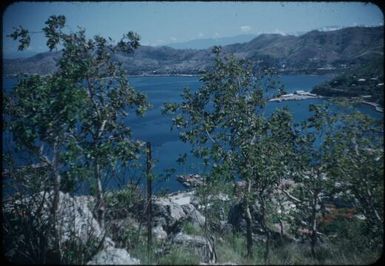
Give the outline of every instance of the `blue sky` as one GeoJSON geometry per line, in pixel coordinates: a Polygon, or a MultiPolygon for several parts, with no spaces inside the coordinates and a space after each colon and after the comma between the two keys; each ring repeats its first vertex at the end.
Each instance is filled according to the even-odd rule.
{"type": "MultiPolygon", "coordinates": [[[[239,35],[239,34],[284,33],[289,34],[306,32],[315,29],[338,26],[343,27],[360,25],[371,26],[383,25],[383,15],[380,9],[374,4],[346,2],[333,3],[329,2],[231,2],[70,2],[18,2],[9,6],[3,14],[3,53],[5,57],[21,56],[16,51],[17,44],[4,36],[10,33],[15,26],[22,25],[34,32],[40,31],[49,15],[65,15],[67,19],[68,30],[76,31],[78,25],[85,28],[89,37],[99,34],[118,40],[124,32],[135,31],[140,34],[143,45],[162,45],[175,42],[180,42],[202,38],[214,38],[239,35]]],[[[31,47],[23,54],[27,55],[47,50],[43,33],[34,33],[32,37],[31,47]]]]}

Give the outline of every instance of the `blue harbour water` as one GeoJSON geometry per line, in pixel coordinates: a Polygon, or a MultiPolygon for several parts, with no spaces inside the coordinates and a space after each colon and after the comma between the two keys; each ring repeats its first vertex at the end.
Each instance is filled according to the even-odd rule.
{"type": "MultiPolygon", "coordinates": [[[[165,169],[174,168],[177,170],[169,180],[154,183],[154,190],[166,189],[172,191],[180,190],[184,187],[176,181],[175,177],[180,174],[199,173],[202,169],[201,163],[194,158],[190,157],[185,165],[178,165],[176,161],[179,155],[190,151],[191,146],[179,140],[177,131],[171,131],[171,118],[161,114],[162,105],[167,102],[180,102],[183,89],[187,87],[193,90],[197,90],[202,84],[198,76],[154,76],[150,77],[130,77],[129,80],[132,86],[146,95],[152,106],[145,114],[142,118],[131,116],[126,119],[128,126],[132,129],[133,137],[145,141],[151,142],[155,165],[153,169],[155,176],[161,175],[165,169]]],[[[268,102],[263,111],[268,116],[276,109],[286,107],[291,111],[296,122],[304,120],[310,116],[308,109],[310,104],[318,104],[327,100],[322,99],[311,99],[296,101],[268,102]]],[[[310,91],[314,86],[332,78],[330,75],[284,75],[279,78],[284,85],[287,92],[293,92],[296,90],[301,90],[310,91]]],[[[383,113],[376,112],[373,107],[366,105],[360,105],[357,109],[377,119],[383,119],[383,113]]],[[[15,84],[15,79],[3,79],[3,89],[6,91],[12,88],[15,84]]],[[[3,134],[3,148],[9,148],[12,144],[9,140],[5,139],[3,134]]],[[[118,182],[110,180],[107,186],[110,188],[114,188],[118,186],[118,182]]],[[[123,183],[127,180],[123,176],[123,183]]]]}

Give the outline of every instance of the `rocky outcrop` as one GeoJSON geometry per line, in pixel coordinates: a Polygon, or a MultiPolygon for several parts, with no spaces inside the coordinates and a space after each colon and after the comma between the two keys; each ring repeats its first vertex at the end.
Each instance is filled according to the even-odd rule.
{"type": "Polygon", "coordinates": [[[196,174],[192,174],[188,175],[182,175],[177,177],[176,179],[186,187],[189,188],[193,188],[198,187],[204,184],[203,178],[200,175],[196,174]]]}
{"type": "Polygon", "coordinates": [[[168,236],[166,231],[164,230],[162,226],[158,224],[158,225],[152,228],[152,233],[155,238],[156,239],[161,241],[166,240],[168,236]]]}
{"type": "Polygon", "coordinates": [[[177,227],[184,221],[189,221],[200,226],[204,224],[205,218],[193,204],[194,200],[194,192],[181,192],[166,197],[156,198],[153,203],[153,215],[154,219],[153,223],[155,227],[161,227],[165,232],[169,233],[177,231],[177,227]]]}
{"type": "Polygon", "coordinates": [[[208,263],[215,263],[216,261],[216,255],[213,248],[211,241],[210,241],[202,236],[190,235],[179,232],[179,233],[175,235],[173,239],[173,243],[191,248],[193,249],[196,254],[200,257],[203,262],[208,263]]]}
{"type": "MultiPolygon", "coordinates": [[[[73,197],[67,193],[59,192],[59,198],[58,209],[56,213],[57,221],[54,225],[59,237],[59,242],[57,246],[55,237],[49,233],[49,228],[52,221],[52,210],[53,193],[52,192],[42,192],[15,200],[11,200],[3,206],[4,216],[8,219],[21,222],[12,225],[17,227],[23,225],[25,221],[32,226],[28,230],[33,230],[35,234],[41,235],[45,237],[47,252],[58,255],[57,250],[58,247],[66,247],[74,245],[84,247],[91,252],[98,252],[88,264],[140,264],[139,260],[130,257],[126,250],[115,248],[115,243],[111,238],[106,236],[106,232],[102,230],[89,207],[94,204],[94,199],[90,196],[73,197]]],[[[21,231],[17,233],[31,235],[30,232],[21,231]]],[[[6,254],[13,254],[10,246],[10,250],[6,250],[6,254]]],[[[36,238],[31,238],[30,241],[40,241],[36,238]]],[[[59,258],[53,258],[53,261],[59,261],[59,258]]],[[[60,251],[65,253],[65,250],[60,251]]]]}
{"type": "Polygon", "coordinates": [[[140,260],[131,257],[129,253],[124,249],[110,247],[99,252],[86,264],[89,265],[136,265],[140,264],[140,260]]]}
{"type": "MultiPolygon", "coordinates": [[[[55,225],[56,230],[59,234],[61,244],[73,239],[77,239],[80,243],[85,245],[89,241],[103,241],[104,234],[89,208],[88,209],[89,200],[84,197],[72,197],[67,193],[59,192],[59,201],[57,213],[57,222],[55,225]]],[[[21,210],[34,222],[36,227],[43,224],[50,224],[52,215],[51,214],[53,196],[53,192],[40,192],[40,193],[26,197],[8,204],[4,209],[7,215],[14,215],[21,210]]]]}

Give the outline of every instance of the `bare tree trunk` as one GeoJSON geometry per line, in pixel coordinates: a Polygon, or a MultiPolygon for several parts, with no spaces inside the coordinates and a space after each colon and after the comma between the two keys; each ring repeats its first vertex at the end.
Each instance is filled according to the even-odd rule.
{"type": "Polygon", "coordinates": [[[52,212],[54,224],[56,224],[57,220],[57,212],[59,204],[60,186],[61,181],[61,177],[59,173],[57,168],[58,168],[56,145],[54,145],[54,154],[52,162],[53,182],[53,193],[52,212]]]}
{"type": "MultiPolygon", "coordinates": [[[[260,196],[261,212],[261,224],[263,229],[265,233],[266,239],[265,245],[264,260],[267,265],[269,255],[270,243],[270,234],[266,224],[266,220],[265,216],[266,216],[265,202],[263,198],[263,196],[260,196]]],[[[260,193],[262,194],[262,192],[260,193]]]]}
{"type": "Polygon", "coordinates": [[[52,207],[51,211],[52,219],[51,225],[53,229],[53,233],[56,251],[59,257],[59,261],[61,261],[62,257],[61,247],[60,242],[60,237],[58,216],[58,212],[60,197],[60,193],[61,177],[59,173],[58,166],[58,158],[57,143],[54,143],[53,148],[52,166],[53,188],[53,196],[52,207]]]}
{"type": "MultiPolygon", "coordinates": [[[[283,223],[281,217],[279,217],[278,221],[279,219],[280,233],[280,241],[282,244],[283,240],[283,233],[284,235],[283,228],[283,223]]],[[[283,208],[281,198],[279,198],[279,204],[280,212],[283,213],[283,208]]]]}
{"type": "Polygon", "coordinates": [[[247,249],[247,257],[251,258],[253,256],[252,247],[253,243],[252,242],[252,230],[251,226],[252,222],[251,221],[251,217],[250,208],[248,203],[246,199],[245,213],[246,212],[246,226],[247,231],[246,231],[247,249]]]}
{"type": "Polygon", "coordinates": [[[280,233],[280,241],[282,244],[283,240],[283,224],[281,219],[279,219],[280,233]]]}
{"type": "Polygon", "coordinates": [[[151,143],[147,141],[147,167],[146,171],[147,177],[147,252],[148,260],[150,263],[151,259],[152,237],[152,179],[151,174],[152,160],[151,147],[151,143]]]}
{"type": "Polygon", "coordinates": [[[105,226],[105,209],[103,197],[103,192],[101,176],[100,170],[100,166],[96,158],[95,161],[95,167],[94,172],[95,170],[96,183],[97,181],[96,192],[97,202],[96,206],[97,210],[97,218],[99,223],[102,230],[104,230],[105,226]]]}
{"type": "Polygon", "coordinates": [[[250,205],[248,197],[250,195],[251,191],[251,183],[248,179],[247,182],[247,194],[244,200],[245,205],[245,209],[246,229],[247,251],[247,257],[251,258],[253,256],[252,245],[253,247],[252,238],[252,218],[250,210],[250,205]]]}
{"type": "Polygon", "coordinates": [[[311,252],[313,257],[315,257],[315,247],[317,240],[317,226],[316,215],[316,211],[318,192],[315,191],[313,200],[312,213],[312,220],[311,239],[311,252]]]}

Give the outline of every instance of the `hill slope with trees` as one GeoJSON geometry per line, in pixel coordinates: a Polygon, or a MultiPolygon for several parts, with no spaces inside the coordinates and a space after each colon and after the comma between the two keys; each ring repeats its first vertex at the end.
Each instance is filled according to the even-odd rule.
{"type": "MultiPolygon", "coordinates": [[[[262,34],[248,42],[223,46],[223,53],[232,53],[238,57],[246,58],[261,66],[274,67],[282,71],[291,72],[313,73],[348,68],[366,63],[379,56],[383,56],[383,27],[355,27],[326,32],[320,31],[312,31],[300,36],[285,36],[277,34],[262,34]]],[[[190,49],[174,49],[166,46],[160,47],[140,46],[135,54],[128,55],[120,53],[114,55],[115,60],[119,61],[131,75],[152,74],[198,74],[212,66],[213,57],[209,49],[196,50],[190,49]]],[[[55,63],[60,56],[58,52],[44,53],[25,59],[4,59],[4,74],[29,73],[47,74],[55,71],[55,63]]]]}
{"type": "Polygon", "coordinates": [[[319,85],[313,88],[312,92],[323,96],[336,97],[363,97],[364,101],[374,102],[384,107],[384,80],[383,57],[372,61],[359,67],[356,67],[337,76],[330,81],[319,85]]]}

